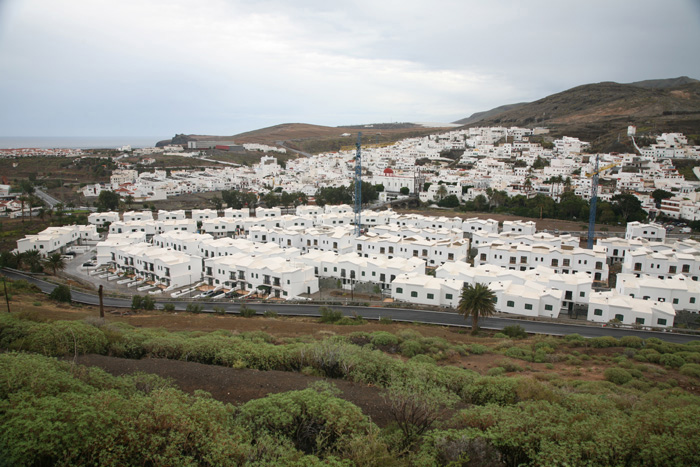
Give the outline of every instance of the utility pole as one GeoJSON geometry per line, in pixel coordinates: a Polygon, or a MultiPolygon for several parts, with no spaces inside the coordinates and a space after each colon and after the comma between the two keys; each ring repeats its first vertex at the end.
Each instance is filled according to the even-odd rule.
{"type": "Polygon", "coordinates": [[[5,297],[6,297],[7,309],[8,313],[12,312],[11,311],[10,306],[9,296],[7,290],[5,278],[3,275],[3,281],[5,297]]]}
{"type": "Polygon", "coordinates": [[[103,285],[100,285],[98,289],[99,305],[99,312],[100,318],[104,318],[103,296],[103,285]]]}

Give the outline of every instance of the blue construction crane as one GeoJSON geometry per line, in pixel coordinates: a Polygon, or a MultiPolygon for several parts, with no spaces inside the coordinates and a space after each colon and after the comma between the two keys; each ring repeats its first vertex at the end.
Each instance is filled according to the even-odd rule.
{"type": "Polygon", "coordinates": [[[362,178],[361,155],[361,142],[362,132],[359,131],[356,146],[355,169],[354,185],[355,183],[354,212],[355,235],[359,237],[362,233],[361,217],[362,201],[361,188],[362,190],[362,178]]]}

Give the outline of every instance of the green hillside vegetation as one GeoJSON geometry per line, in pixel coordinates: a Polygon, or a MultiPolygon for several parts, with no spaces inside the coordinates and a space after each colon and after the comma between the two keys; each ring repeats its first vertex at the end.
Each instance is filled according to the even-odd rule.
{"type": "MultiPolygon", "coordinates": [[[[502,465],[700,465],[700,398],[694,392],[700,382],[700,342],[684,345],[634,337],[584,339],[574,334],[565,338],[544,336],[526,337],[516,327],[474,344],[466,335],[459,343],[421,335],[417,330],[356,332],[343,336],[278,339],[263,332],[171,332],[94,319],[79,321],[45,321],[26,313],[0,314],[0,448],[6,465],[415,465],[502,465]],[[92,353],[135,359],[162,358],[229,367],[294,372],[328,378],[310,388],[272,395],[237,406],[216,401],[206,393],[185,394],[167,381],[146,373],[117,377],[55,358],[92,353]],[[344,380],[380,388],[396,422],[380,429],[357,406],[340,398],[332,380],[344,380]],[[493,357],[496,364],[484,374],[445,363],[456,356],[478,358],[493,357]]],[[[12,285],[15,294],[26,288],[12,285]]]]}

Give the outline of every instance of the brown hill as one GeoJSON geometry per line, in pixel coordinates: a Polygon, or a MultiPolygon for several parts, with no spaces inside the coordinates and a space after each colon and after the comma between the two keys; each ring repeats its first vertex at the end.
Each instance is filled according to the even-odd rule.
{"type": "Polygon", "coordinates": [[[332,151],[336,151],[344,147],[352,147],[356,142],[358,131],[363,132],[363,144],[377,144],[394,142],[405,138],[428,135],[444,128],[428,128],[412,124],[382,124],[333,127],[299,123],[286,123],[229,136],[195,135],[176,135],[173,139],[158,142],[159,147],[168,144],[184,144],[191,140],[226,141],[234,141],[239,144],[248,143],[254,143],[288,147],[298,150],[313,153],[332,151]],[[344,134],[349,134],[349,136],[340,136],[344,134]]]}
{"type": "MultiPolygon", "coordinates": [[[[649,135],[666,131],[681,131],[700,143],[700,81],[682,77],[670,80],[656,80],[627,84],[605,82],[579,86],[509,110],[473,122],[469,126],[499,125],[528,127],[541,126],[550,128],[552,136],[575,136],[593,143],[593,149],[601,151],[625,149],[618,144],[619,135],[626,135],[627,125],[638,126],[638,134],[649,135]]],[[[623,146],[627,144],[626,137],[619,140],[623,146]]]]}

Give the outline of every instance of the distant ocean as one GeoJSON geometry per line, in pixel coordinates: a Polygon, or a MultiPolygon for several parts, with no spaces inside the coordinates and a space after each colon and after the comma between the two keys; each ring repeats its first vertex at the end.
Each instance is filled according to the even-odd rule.
{"type": "Polygon", "coordinates": [[[57,148],[102,149],[104,148],[113,149],[127,145],[129,145],[133,148],[153,147],[159,141],[170,138],[171,137],[145,136],[138,136],[134,137],[126,136],[100,137],[14,137],[0,136],[0,149],[29,148],[42,148],[46,149],[57,148]]]}

